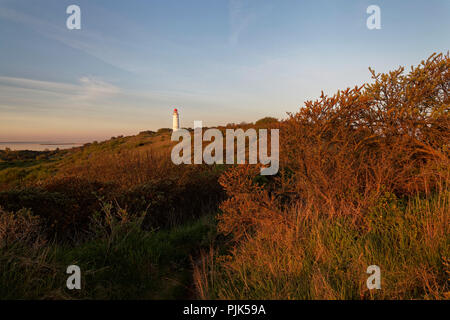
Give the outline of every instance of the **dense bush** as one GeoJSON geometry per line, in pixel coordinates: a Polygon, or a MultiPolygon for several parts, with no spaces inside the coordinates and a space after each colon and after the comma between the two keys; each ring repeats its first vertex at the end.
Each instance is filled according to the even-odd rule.
{"type": "Polygon", "coordinates": [[[39,217],[32,215],[30,211],[25,209],[21,209],[15,213],[8,212],[0,207],[0,249],[3,249],[18,245],[21,246],[29,246],[33,248],[41,248],[45,243],[45,230],[42,225],[39,217]]]}
{"type": "Polygon", "coordinates": [[[92,214],[100,209],[99,198],[108,194],[112,189],[111,185],[74,178],[64,178],[50,181],[37,186],[11,190],[0,192],[0,205],[9,211],[18,211],[24,208],[30,209],[33,214],[42,218],[48,228],[49,236],[58,236],[58,238],[64,238],[68,237],[73,238],[78,234],[83,232],[89,222],[89,218],[92,214]]]}
{"type": "Polygon", "coordinates": [[[261,127],[266,126],[270,124],[277,123],[278,121],[278,119],[273,117],[265,117],[261,119],[260,119],[255,122],[255,126],[257,127],[261,127]]]}
{"type": "Polygon", "coordinates": [[[222,200],[224,195],[220,186],[217,181],[220,171],[186,167],[183,175],[177,177],[169,175],[164,178],[153,179],[144,184],[132,188],[126,191],[121,195],[117,197],[118,203],[132,212],[146,212],[145,226],[158,227],[173,226],[194,218],[198,218],[203,215],[216,211],[218,203],[222,200]]]}
{"type": "Polygon", "coordinates": [[[208,272],[208,267],[196,273],[200,291],[206,297],[235,298],[370,298],[361,283],[361,276],[369,264],[381,264],[389,281],[379,298],[443,298],[447,289],[445,267],[449,260],[448,204],[450,175],[449,164],[450,119],[449,117],[450,55],[432,55],[405,75],[403,67],[384,75],[372,72],[374,83],[342,91],[331,97],[323,95],[316,101],[308,101],[301,110],[280,124],[280,170],[279,175],[262,180],[258,178],[259,170],[253,166],[239,166],[225,172],[220,181],[229,198],[220,205],[223,212],[219,218],[219,231],[232,235],[236,243],[230,256],[220,257],[211,266],[224,266],[222,270],[213,270],[219,280],[215,284],[211,277],[201,276],[208,272]],[[394,200],[388,201],[382,215],[376,210],[385,195],[392,195],[394,200]],[[395,280],[405,286],[404,290],[393,284],[395,280]],[[401,255],[395,260],[391,255],[401,255]]]}
{"type": "Polygon", "coordinates": [[[225,212],[222,218],[228,221],[221,225],[224,231],[237,233],[265,213],[272,215],[271,209],[276,211],[300,203],[311,203],[317,211],[330,216],[350,215],[354,219],[362,219],[385,191],[393,193],[400,197],[417,194],[428,194],[448,188],[449,167],[450,116],[448,112],[450,101],[448,94],[450,82],[450,56],[433,56],[405,76],[402,68],[388,74],[374,75],[375,83],[341,92],[332,97],[323,96],[315,102],[309,101],[297,114],[293,114],[280,125],[280,173],[266,184],[254,183],[258,170],[253,167],[237,167],[225,173],[220,181],[230,198],[221,206],[225,212]]]}
{"type": "Polygon", "coordinates": [[[172,131],[172,129],[168,128],[161,128],[157,130],[158,135],[159,134],[166,133],[171,133],[172,131]]]}

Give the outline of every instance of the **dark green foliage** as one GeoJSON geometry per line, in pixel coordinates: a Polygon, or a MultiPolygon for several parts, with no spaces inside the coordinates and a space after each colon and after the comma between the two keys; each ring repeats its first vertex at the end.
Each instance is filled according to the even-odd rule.
{"type": "Polygon", "coordinates": [[[157,179],[153,180],[143,185],[137,186],[117,197],[117,202],[131,212],[146,212],[145,227],[165,227],[182,223],[182,222],[192,218],[197,218],[208,212],[217,210],[217,204],[223,197],[223,192],[217,182],[217,176],[204,174],[203,176],[192,177],[192,179],[182,183],[177,178],[157,179]]]}
{"type": "Polygon", "coordinates": [[[265,117],[255,122],[255,126],[259,127],[264,126],[268,126],[266,125],[277,123],[278,121],[278,119],[273,117],[265,117]]]}
{"type": "Polygon", "coordinates": [[[155,132],[150,130],[146,130],[146,131],[139,132],[140,137],[141,136],[144,136],[149,137],[154,135],[155,133],[155,132]]]}
{"type": "Polygon", "coordinates": [[[64,151],[57,150],[51,151],[34,151],[28,150],[12,151],[8,149],[4,150],[0,150],[0,162],[23,161],[23,162],[27,161],[44,160],[50,160],[56,156],[64,154],[64,151]]]}
{"type": "Polygon", "coordinates": [[[16,189],[0,192],[0,206],[9,211],[17,211],[23,208],[28,208],[36,215],[42,218],[45,222],[49,229],[49,233],[60,238],[74,237],[78,233],[82,231],[87,225],[92,214],[100,209],[98,198],[105,195],[112,190],[112,186],[96,182],[90,182],[85,180],[74,178],[63,178],[42,186],[28,187],[20,189],[16,189]]]}
{"type": "Polygon", "coordinates": [[[161,128],[157,130],[158,135],[159,134],[164,133],[168,133],[172,132],[172,129],[168,128],[161,128]]]}
{"type": "MultiPolygon", "coordinates": [[[[144,231],[141,226],[142,218],[138,216],[130,217],[127,212],[109,203],[102,203],[101,215],[98,215],[91,220],[88,237],[75,245],[37,242],[24,244],[18,241],[15,245],[5,246],[0,240],[0,299],[168,299],[192,297],[191,258],[198,256],[199,250],[208,248],[215,235],[214,219],[210,216],[169,230],[155,231],[144,231]],[[66,267],[73,264],[79,265],[82,273],[82,290],[66,290],[66,267]]],[[[37,228],[33,217],[29,216],[28,220],[21,221],[23,226],[30,232],[37,228]]],[[[8,223],[9,218],[0,220],[3,224],[8,223]]],[[[6,235],[0,233],[1,239],[6,235]]],[[[14,223],[19,228],[20,224],[14,223]]]]}

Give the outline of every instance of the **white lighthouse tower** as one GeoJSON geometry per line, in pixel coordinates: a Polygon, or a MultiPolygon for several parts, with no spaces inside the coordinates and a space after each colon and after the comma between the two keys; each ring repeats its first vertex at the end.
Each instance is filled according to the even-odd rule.
{"type": "Polygon", "coordinates": [[[174,109],[173,114],[173,131],[175,131],[179,130],[179,117],[178,110],[176,109],[174,109]]]}

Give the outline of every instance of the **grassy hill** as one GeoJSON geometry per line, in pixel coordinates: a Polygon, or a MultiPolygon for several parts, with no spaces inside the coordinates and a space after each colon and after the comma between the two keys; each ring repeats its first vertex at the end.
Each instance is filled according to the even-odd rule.
{"type": "Polygon", "coordinates": [[[169,132],[157,133],[149,131],[134,136],[124,137],[113,137],[109,140],[98,142],[88,143],[82,146],[66,150],[48,151],[39,152],[37,151],[8,151],[0,150],[0,188],[6,188],[18,183],[22,184],[34,182],[61,174],[75,166],[83,166],[98,160],[102,157],[113,154],[119,154],[123,152],[135,151],[140,152],[162,152],[167,151],[171,144],[169,132]]]}
{"type": "Polygon", "coordinates": [[[203,166],[195,167],[177,167],[170,162],[170,132],[145,132],[129,137],[115,137],[103,142],[96,142],[68,150],[45,152],[20,151],[16,152],[0,152],[0,237],[1,241],[0,250],[0,298],[152,298],[181,298],[194,297],[191,259],[196,259],[201,249],[208,249],[216,234],[214,217],[223,194],[217,181],[222,169],[218,167],[203,166]],[[65,289],[65,269],[70,263],[81,266],[85,291],[73,292],[65,289]]]}

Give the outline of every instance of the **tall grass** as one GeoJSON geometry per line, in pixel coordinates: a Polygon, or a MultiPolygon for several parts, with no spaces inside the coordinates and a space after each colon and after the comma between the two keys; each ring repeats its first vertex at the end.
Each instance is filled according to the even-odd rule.
{"type": "Polygon", "coordinates": [[[3,212],[0,216],[0,299],[168,299],[194,297],[190,269],[192,257],[197,256],[200,249],[209,247],[215,233],[214,219],[210,216],[206,216],[194,222],[189,222],[168,230],[151,230],[147,231],[142,228],[143,216],[131,216],[128,212],[109,203],[105,203],[100,214],[92,219],[88,235],[81,241],[75,244],[63,243],[52,241],[47,242],[42,239],[41,232],[44,226],[39,223],[39,219],[28,212],[16,214],[3,212]],[[67,290],[66,285],[67,276],[66,268],[73,263],[81,268],[82,282],[81,290],[67,290]]]}
{"type": "Polygon", "coordinates": [[[205,262],[195,268],[195,277],[198,294],[204,299],[449,299],[449,274],[450,244],[448,215],[450,198],[448,191],[425,199],[417,197],[405,201],[387,193],[371,211],[363,225],[356,224],[347,216],[331,218],[319,214],[309,205],[294,207],[283,214],[285,220],[280,224],[263,224],[254,235],[247,237],[227,255],[205,254],[205,262]],[[375,264],[381,267],[382,290],[367,290],[367,267],[375,264]]]}

